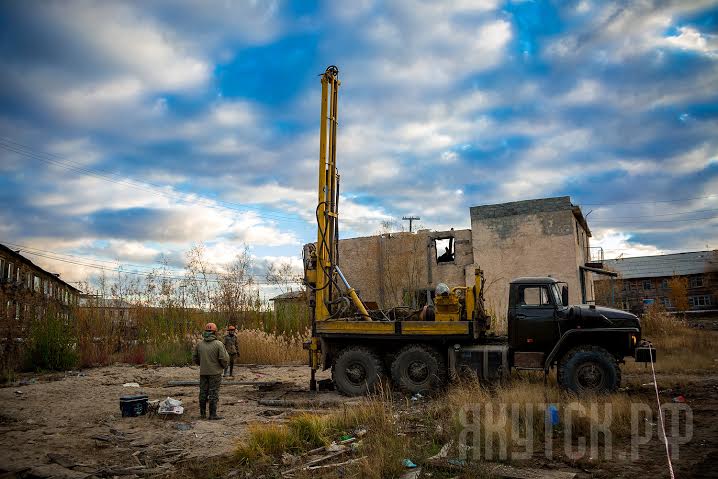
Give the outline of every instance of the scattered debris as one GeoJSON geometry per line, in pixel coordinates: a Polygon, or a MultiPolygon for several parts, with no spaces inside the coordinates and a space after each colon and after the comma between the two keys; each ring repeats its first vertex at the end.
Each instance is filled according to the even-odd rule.
{"type": "Polygon", "coordinates": [[[427,460],[430,461],[441,459],[447,457],[448,453],[451,448],[453,444],[453,441],[450,441],[441,448],[439,452],[435,455],[428,458],[427,460]]]}
{"type": "Polygon", "coordinates": [[[550,470],[534,468],[521,468],[495,463],[485,463],[486,469],[490,476],[494,477],[499,477],[509,479],[575,479],[576,473],[570,472],[550,470]]]}
{"type": "Polygon", "coordinates": [[[422,468],[418,467],[409,471],[408,471],[399,477],[399,479],[417,479],[421,476],[422,472],[422,468]]]}
{"type": "Polygon", "coordinates": [[[273,399],[259,399],[258,404],[263,406],[293,408],[322,408],[333,407],[345,404],[338,400],[323,401],[311,400],[295,400],[273,399]]]}
{"type": "Polygon", "coordinates": [[[412,469],[417,468],[417,464],[414,463],[414,462],[407,458],[405,458],[402,462],[402,464],[404,467],[412,469]]]}
{"type": "Polygon", "coordinates": [[[186,431],[192,429],[193,425],[189,423],[179,422],[181,423],[176,423],[174,427],[178,430],[181,431],[186,431]]]}
{"type": "Polygon", "coordinates": [[[411,398],[412,401],[418,401],[424,397],[421,393],[417,392],[411,398]]]}
{"type": "Polygon", "coordinates": [[[133,382],[123,383],[123,387],[127,387],[138,388],[140,387],[139,383],[133,382]]]}
{"type": "Polygon", "coordinates": [[[14,393],[18,395],[21,395],[25,393],[21,390],[15,390],[14,393]]]}
{"type": "MultiPolygon", "coordinates": [[[[234,385],[239,386],[254,386],[259,388],[270,389],[282,384],[278,381],[246,381],[224,380],[222,382],[222,386],[230,386],[234,385]]],[[[176,387],[195,386],[199,386],[199,380],[175,380],[167,382],[166,387],[176,387]]]]}
{"type": "Polygon", "coordinates": [[[183,414],[184,409],[181,402],[182,401],[168,397],[159,403],[158,414],[170,414],[179,415],[183,414]]]}
{"type": "Polygon", "coordinates": [[[314,470],[332,468],[336,468],[344,466],[365,460],[367,456],[363,456],[358,458],[352,459],[338,463],[327,464],[325,465],[310,466],[305,469],[309,470],[314,470]]]}
{"type": "Polygon", "coordinates": [[[673,398],[673,402],[676,403],[684,403],[686,402],[686,398],[682,395],[680,395],[678,396],[673,398]]]}
{"type": "Polygon", "coordinates": [[[556,404],[549,404],[546,411],[547,416],[549,420],[550,425],[555,426],[559,424],[560,422],[559,412],[558,408],[556,404]]]}
{"type": "Polygon", "coordinates": [[[58,464],[63,467],[70,469],[83,464],[78,464],[75,460],[66,455],[54,453],[48,453],[47,457],[50,462],[58,464]]]}
{"type": "Polygon", "coordinates": [[[334,382],[329,377],[328,379],[324,379],[317,382],[318,390],[319,392],[330,391],[334,391],[335,389],[334,382]]]}

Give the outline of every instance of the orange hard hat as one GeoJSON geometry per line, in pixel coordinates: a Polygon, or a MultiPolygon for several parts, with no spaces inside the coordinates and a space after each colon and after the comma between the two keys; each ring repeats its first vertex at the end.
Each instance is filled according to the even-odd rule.
{"type": "Polygon", "coordinates": [[[217,331],[217,327],[215,323],[209,322],[211,323],[207,323],[205,327],[205,331],[210,331],[215,332],[217,331]]]}
{"type": "Polygon", "coordinates": [[[228,327],[228,331],[235,331],[236,329],[236,327],[232,325],[228,327]]]}

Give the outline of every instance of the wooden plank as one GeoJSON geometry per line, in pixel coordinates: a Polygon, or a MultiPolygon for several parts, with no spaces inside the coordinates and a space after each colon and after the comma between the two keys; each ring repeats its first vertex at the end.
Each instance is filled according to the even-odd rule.
{"type": "Polygon", "coordinates": [[[520,468],[502,464],[485,464],[488,472],[493,475],[508,479],[571,479],[575,478],[576,474],[571,472],[532,468],[520,468]]]}

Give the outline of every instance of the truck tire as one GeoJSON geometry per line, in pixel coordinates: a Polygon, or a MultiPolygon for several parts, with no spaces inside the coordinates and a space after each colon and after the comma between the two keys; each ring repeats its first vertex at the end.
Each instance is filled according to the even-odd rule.
{"type": "Polygon", "coordinates": [[[412,344],[401,349],[391,363],[391,374],[394,385],[405,392],[413,394],[430,391],[439,388],[446,382],[446,367],[445,360],[439,352],[431,347],[418,344],[412,344]]]}
{"type": "Polygon", "coordinates": [[[561,387],[578,395],[585,394],[603,394],[613,392],[619,388],[621,381],[621,372],[616,359],[610,352],[603,348],[595,346],[584,345],[573,349],[563,356],[558,366],[558,382],[561,387]]]}
{"type": "Polygon", "coordinates": [[[349,396],[358,396],[372,392],[380,382],[383,375],[383,365],[380,359],[372,349],[365,347],[357,346],[355,347],[348,347],[340,351],[337,356],[332,365],[332,378],[336,388],[340,393],[349,396]]]}

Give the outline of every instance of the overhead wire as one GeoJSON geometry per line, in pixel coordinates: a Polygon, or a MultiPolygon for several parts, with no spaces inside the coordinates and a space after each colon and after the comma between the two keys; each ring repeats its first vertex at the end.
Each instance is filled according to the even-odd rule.
{"type": "Polygon", "coordinates": [[[632,201],[623,201],[615,202],[599,203],[581,202],[577,202],[581,205],[592,206],[602,206],[625,205],[655,204],[658,203],[669,203],[678,202],[689,201],[712,198],[718,197],[718,194],[710,194],[705,196],[682,198],[678,198],[662,200],[632,201]]]}
{"type": "MultiPolygon", "coordinates": [[[[191,276],[183,276],[159,273],[156,271],[134,271],[120,267],[112,268],[107,266],[79,260],[75,260],[59,257],[52,254],[47,254],[25,250],[21,247],[21,252],[46,259],[108,272],[117,272],[117,273],[171,280],[184,281],[195,279],[191,276]]],[[[227,278],[220,278],[223,273],[201,273],[204,275],[214,276],[218,279],[204,278],[201,280],[211,283],[220,283],[249,284],[249,282],[233,281],[227,278]]],[[[248,275],[247,277],[251,280],[251,284],[262,285],[269,285],[273,283],[266,281],[261,281],[255,280],[261,275],[248,275]]]]}
{"type": "Polygon", "coordinates": [[[303,223],[307,221],[276,213],[267,213],[263,208],[244,204],[234,203],[205,197],[196,193],[173,192],[165,191],[169,186],[156,184],[146,181],[137,181],[114,174],[85,167],[71,161],[50,153],[40,152],[20,143],[15,142],[4,137],[0,137],[0,148],[28,158],[40,161],[84,175],[93,177],[116,184],[133,188],[155,195],[161,196],[192,204],[198,204],[212,208],[221,208],[246,213],[252,212],[259,218],[303,223]]]}

